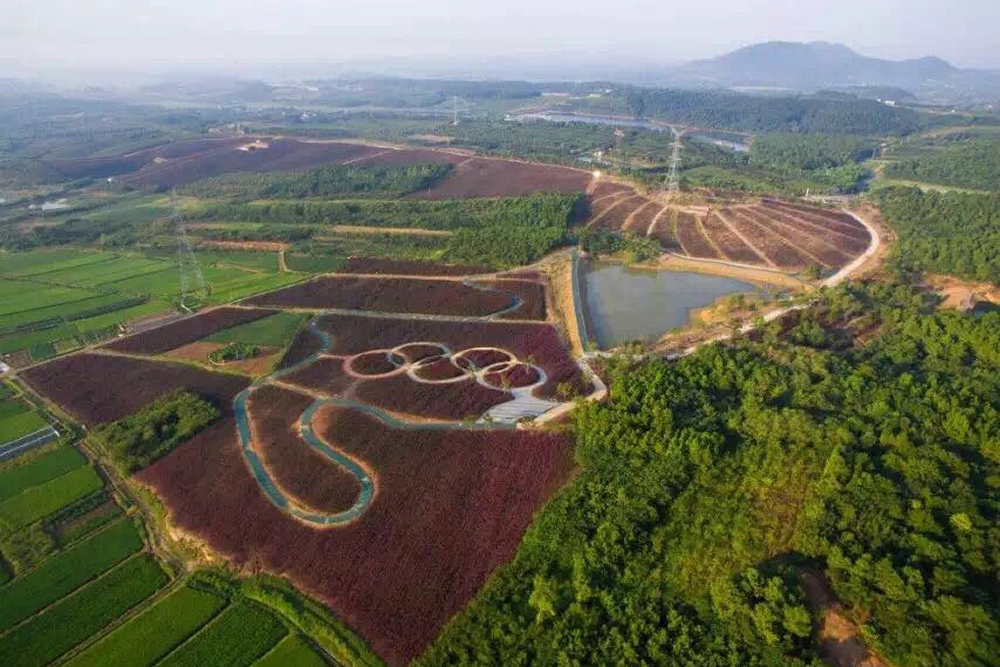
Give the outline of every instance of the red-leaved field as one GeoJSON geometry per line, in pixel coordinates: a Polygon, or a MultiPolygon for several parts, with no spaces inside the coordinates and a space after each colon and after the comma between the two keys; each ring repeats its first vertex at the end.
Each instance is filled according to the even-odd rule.
{"type": "Polygon", "coordinates": [[[462,276],[489,273],[490,269],[476,266],[443,264],[410,260],[403,260],[361,257],[351,257],[336,272],[343,273],[393,275],[442,276],[462,276]]]}
{"type": "Polygon", "coordinates": [[[103,354],[80,353],[60,358],[24,371],[19,376],[41,394],[59,405],[76,419],[90,427],[116,420],[133,413],[160,397],[179,389],[184,389],[202,396],[224,412],[229,411],[233,397],[250,383],[250,379],[235,375],[199,369],[186,364],[103,354]]]}
{"type": "Polygon", "coordinates": [[[163,326],[120,339],[106,345],[107,348],[115,351],[136,354],[156,354],[168,351],[200,339],[227,328],[254,321],[275,313],[275,310],[221,307],[194,315],[163,326]]]}
{"type": "Polygon", "coordinates": [[[360,492],[360,486],[354,476],[308,446],[299,434],[296,425],[299,417],[313,399],[308,396],[274,386],[266,386],[255,390],[249,397],[248,409],[252,419],[255,447],[272,477],[281,488],[301,505],[323,512],[338,512],[350,508],[360,492]]]}
{"type": "Polygon", "coordinates": [[[559,192],[568,194],[576,192],[583,193],[592,179],[592,175],[585,171],[553,165],[546,165],[493,158],[475,157],[459,163],[438,183],[430,190],[414,193],[413,198],[438,200],[464,198],[519,196],[541,191],[559,192]]]}
{"type": "Polygon", "coordinates": [[[447,322],[398,318],[374,318],[350,315],[329,315],[320,319],[319,325],[334,337],[330,354],[351,355],[374,349],[389,349],[405,343],[426,341],[443,343],[456,353],[468,348],[494,346],[508,350],[522,360],[528,360],[544,369],[548,377],[547,383],[533,392],[539,397],[548,398],[555,397],[558,384],[566,381],[577,393],[588,393],[591,387],[584,379],[575,361],[570,355],[555,329],[547,324],[488,322],[447,322]]]}
{"type": "Polygon", "coordinates": [[[337,308],[380,312],[449,315],[484,316],[503,310],[513,303],[512,297],[501,292],[477,289],[466,285],[457,280],[336,276],[326,276],[249,299],[246,303],[251,305],[318,309],[337,308]]]}
{"type": "Polygon", "coordinates": [[[232,419],[222,420],[142,471],[138,479],[152,487],[167,506],[172,524],[204,541],[209,547],[240,565],[254,566],[289,577],[298,586],[325,601],[338,616],[355,628],[392,667],[405,664],[420,652],[483,585],[492,571],[511,557],[536,508],[568,478],[571,468],[571,442],[563,435],[530,431],[486,431],[395,430],[358,411],[330,406],[318,412],[315,424],[321,437],[376,472],[376,494],[373,504],[355,523],[317,530],[296,521],[266,501],[242,460],[232,419]]]}

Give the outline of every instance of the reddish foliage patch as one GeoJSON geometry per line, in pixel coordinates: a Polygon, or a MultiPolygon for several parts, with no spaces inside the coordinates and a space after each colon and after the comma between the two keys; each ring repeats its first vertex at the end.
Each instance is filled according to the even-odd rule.
{"type": "MultiPolygon", "coordinates": [[[[152,186],[167,188],[192,182],[215,175],[234,172],[258,172],[303,170],[352,159],[377,152],[381,149],[360,144],[307,142],[291,139],[265,139],[269,147],[252,150],[243,150],[230,146],[207,152],[185,159],[150,165],[121,181],[134,186],[152,186]]],[[[251,140],[244,140],[240,144],[249,144],[251,140]]]]}
{"type": "Polygon", "coordinates": [[[695,216],[685,212],[679,212],[676,219],[675,228],[675,235],[682,249],[687,256],[706,258],[719,258],[718,254],[699,229],[698,221],[695,216]]]}
{"type": "Polygon", "coordinates": [[[592,190],[589,195],[592,200],[601,198],[602,197],[619,192],[627,192],[632,190],[629,186],[605,180],[598,183],[592,190]]]}
{"type": "Polygon", "coordinates": [[[405,361],[400,358],[396,358],[398,365],[391,362],[385,352],[371,352],[354,357],[351,361],[350,366],[354,372],[365,375],[377,375],[391,372],[405,361]]]}
{"type": "Polygon", "coordinates": [[[407,362],[412,363],[433,356],[438,356],[444,351],[436,345],[415,343],[406,345],[399,353],[404,357],[407,362]]]}
{"type": "Polygon", "coordinates": [[[760,208],[756,207],[747,212],[755,222],[784,239],[789,243],[813,257],[826,267],[839,267],[848,263],[852,259],[850,255],[838,249],[831,241],[832,234],[821,235],[804,232],[800,227],[794,226],[777,217],[773,217],[760,208]]]}
{"type": "Polygon", "coordinates": [[[206,139],[173,143],[118,156],[98,158],[63,159],[44,160],[44,162],[70,179],[88,177],[100,178],[135,171],[159,158],[170,159],[187,158],[200,154],[205,154],[220,150],[232,149],[239,145],[246,143],[246,139],[206,139]]]}
{"type": "Polygon", "coordinates": [[[589,208],[591,213],[590,218],[592,220],[611,208],[635,195],[634,191],[628,190],[623,190],[605,197],[598,201],[591,201],[589,208]]]}
{"type": "Polygon", "coordinates": [[[649,201],[637,195],[618,200],[618,202],[609,208],[601,215],[600,219],[593,222],[593,227],[616,232],[621,229],[630,215],[649,201]]]}
{"type": "Polygon", "coordinates": [[[399,275],[456,276],[474,275],[488,273],[490,269],[468,265],[458,265],[440,264],[407,260],[400,260],[363,257],[359,258],[350,258],[337,272],[344,273],[399,275]]]}
{"type": "Polygon", "coordinates": [[[512,319],[545,321],[547,316],[546,299],[546,285],[541,282],[526,280],[506,280],[485,281],[483,285],[521,299],[523,303],[515,310],[502,315],[497,319],[512,319]]]}
{"type": "Polygon", "coordinates": [[[356,380],[343,370],[343,362],[339,359],[322,357],[307,366],[281,378],[282,382],[333,395],[341,394],[351,387],[356,380]]]}
{"type": "Polygon", "coordinates": [[[866,229],[847,226],[837,221],[796,211],[791,211],[777,206],[761,205],[752,208],[773,219],[778,219],[809,234],[816,234],[835,241],[842,247],[852,253],[859,253],[865,249],[870,241],[870,237],[866,229]]]}
{"type": "Polygon", "coordinates": [[[536,369],[524,364],[518,364],[511,368],[500,372],[488,373],[485,380],[494,386],[513,388],[523,387],[531,385],[537,382],[540,377],[536,369]]]}
{"type": "Polygon", "coordinates": [[[351,162],[355,165],[372,165],[389,166],[427,164],[456,164],[465,160],[470,156],[428,149],[400,149],[377,153],[351,162]]]}
{"type": "Polygon", "coordinates": [[[241,460],[232,419],[212,427],[139,473],[142,481],[152,486],[168,507],[173,525],[204,540],[211,548],[241,565],[255,565],[290,578],[299,587],[325,601],[337,615],[357,630],[392,667],[404,664],[417,655],[473,596],[496,568],[511,557],[537,507],[569,477],[571,442],[563,436],[535,431],[449,431],[393,430],[359,412],[332,407],[317,414],[317,433],[347,453],[364,461],[377,473],[377,493],[371,508],[355,523],[320,531],[295,521],[267,502],[241,460]]]}
{"type": "Polygon", "coordinates": [[[448,358],[440,358],[432,361],[428,360],[425,364],[414,370],[414,374],[419,377],[426,380],[443,380],[461,377],[467,375],[448,358]]]}
{"type": "Polygon", "coordinates": [[[519,196],[541,191],[553,191],[565,193],[583,192],[592,178],[590,173],[561,166],[536,164],[489,158],[473,158],[455,166],[445,178],[430,190],[416,194],[412,197],[423,199],[446,199],[511,196],[519,196]]]}
{"type": "Polygon", "coordinates": [[[810,258],[794,248],[772,231],[755,220],[755,213],[741,209],[731,209],[730,221],[741,234],[748,239],[773,262],[778,266],[790,268],[808,266],[815,263],[810,258]]]}
{"type": "Polygon", "coordinates": [[[772,199],[762,198],[763,204],[794,213],[802,214],[802,216],[823,221],[829,226],[839,225],[846,229],[852,229],[867,236],[868,232],[863,225],[851,216],[843,212],[795,204],[772,199]]]}
{"type": "Polygon", "coordinates": [[[81,353],[57,359],[25,371],[21,375],[34,389],[59,405],[74,417],[90,427],[116,420],[133,413],[160,397],[179,389],[183,389],[199,394],[224,411],[229,411],[233,397],[250,383],[249,379],[229,374],[217,373],[180,364],[108,355],[81,353]]]}
{"type": "Polygon", "coordinates": [[[232,308],[222,307],[172,322],[164,326],[146,331],[109,343],[104,347],[116,351],[135,354],[155,354],[162,353],[203,338],[221,330],[260,319],[275,313],[273,310],[232,308]]]}
{"type": "Polygon", "coordinates": [[[554,397],[559,382],[567,382],[579,393],[588,393],[591,387],[583,378],[576,363],[569,355],[556,330],[547,324],[520,324],[496,322],[447,322],[385,318],[372,318],[350,315],[331,315],[321,318],[320,326],[333,335],[334,341],[331,353],[349,355],[375,349],[392,348],[411,341],[438,341],[456,352],[472,347],[493,346],[509,350],[519,358],[542,367],[548,375],[548,381],[535,392],[542,397],[554,397]]]}
{"type": "Polygon", "coordinates": [[[668,209],[660,214],[655,226],[651,235],[654,238],[665,248],[674,251],[683,251],[674,233],[674,221],[685,217],[690,219],[690,224],[695,224],[694,218],[691,214],[680,211],[668,209]]]}
{"type": "Polygon", "coordinates": [[[465,369],[470,370],[474,367],[478,369],[482,369],[493,364],[511,360],[510,356],[498,350],[473,350],[463,355],[457,360],[458,365],[465,369]]]}
{"type": "Polygon", "coordinates": [[[664,207],[660,204],[654,202],[650,202],[635,214],[623,227],[623,229],[637,236],[646,236],[649,226],[664,207]]]}
{"type": "Polygon", "coordinates": [[[302,328],[298,333],[279,364],[278,367],[282,369],[288,368],[302,361],[312,355],[320,351],[322,344],[321,340],[306,328],[302,328]]]}
{"type": "Polygon", "coordinates": [[[275,481],[299,503],[318,511],[335,512],[350,508],[360,492],[360,486],[354,476],[311,448],[301,437],[297,429],[298,418],[313,400],[308,396],[274,386],[264,386],[254,391],[247,402],[254,428],[254,445],[275,481]]]}
{"type": "Polygon", "coordinates": [[[383,312],[483,316],[502,310],[511,304],[512,298],[502,293],[479,290],[454,280],[412,279],[404,278],[365,278],[326,276],[281,290],[251,298],[247,303],[254,305],[314,308],[337,308],[383,312]]]}
{"type": "Polygon", "coordinates": [[[728,259],[736,262],[754,264],[764,263],[764,260],[742,241],[723,221],[717,213],[713,213],[703,220],[703,225],[705,230],[728,259]]]}
{"type": "Polygon", "coordinates": [[[454,421],[468,418],[477,419],[491,407],[511,400],[511,396],[503,391],[482,386],[473,379],[445,384],[428,384],[415,382],[405,374],[385,378],[361,381],[355,385],[353,396],[357,401],[390,411],[428,419],[454,421]]]}

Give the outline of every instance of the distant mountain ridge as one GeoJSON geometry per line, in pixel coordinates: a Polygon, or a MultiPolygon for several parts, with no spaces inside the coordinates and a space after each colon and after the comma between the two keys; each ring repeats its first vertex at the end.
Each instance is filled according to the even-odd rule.
{"type": "Polygon", "coordinates": [[[1000,72],[994,71],[961,69],[936,56],[896,61],[864,56],[842,44],[825,42],[808,43],[772,41],[747,46],[714,58],[693,61],[668,70],[667,76],[673,83],[705,86],[779,88],[805,92],[823,89],[844,89],[879,86],[903,88],[928,101],[988,101],[1000,97],[1000,72]]]}

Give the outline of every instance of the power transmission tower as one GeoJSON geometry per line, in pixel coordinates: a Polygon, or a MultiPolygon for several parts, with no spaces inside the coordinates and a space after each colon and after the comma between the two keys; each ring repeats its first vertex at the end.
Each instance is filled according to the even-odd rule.
{"type": "Polygon", "coordinates": [[[672,148],[669,164],[669,171],[664,186],[668,194],[675,194],[679,192],[679,177],[678,173],[680,161],[680,151],[682,147],[681,138],[681,134],[675,126],[670,126],[671,132],[673,137],[672,148]]]}
{"type": "Polygon", "coordinates": [[[177,205],[174,191],[171,190],[170,198],[173,209],[173,216],[178,249],[178,264],[181,292],[180,307],[186,311],[191,312],[186,302],[189,294],[189,281],[192,276],[196,283],[197,297],[204,298],[208,297],[208,289],[199,263],[191,248],[190,242],[186,230],[186,223],[177,205]]]}

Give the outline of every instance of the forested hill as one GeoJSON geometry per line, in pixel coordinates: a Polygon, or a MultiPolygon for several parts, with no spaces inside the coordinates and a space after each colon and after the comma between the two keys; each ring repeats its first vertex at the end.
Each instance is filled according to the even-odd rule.
{"type": "Polygon", "coordinates": [[[629,88],[622,90],[623,102],[631,115],[669,120],[704,127],[714,127],[749,132],[805,132],[809,133],[873,135],[877,136],[909,134],[920,127],[922,117],[911,109],[888,106],[877,101],[857,98],[847,95],[782,96],[748,95],[717,91],[629,88]]]}
{"type": "Polygon", "coordinates": [[[893,665],[986,667],[1000,654],[996,585],[998,444],[1000,437],[1000,312],[976,318],[951,312],[936,313],[927,298],[900,285],[843,286],[825,296],[820,306],[767,329],[761,340],[711,346],[675,363],[656,360],[612,369],[611,401],[582,407],[575,414],[579,476],[540,512],[515,556],[418,662],[422,667],[452,665],[819,665],[812,614],[800,583],[804,570],[821,571],[869,646],[893,665]]]}

